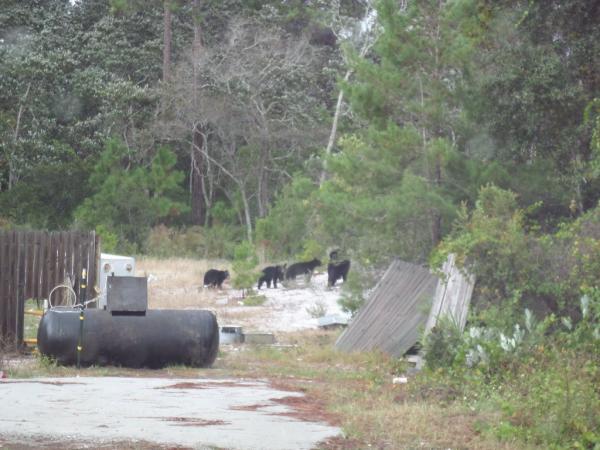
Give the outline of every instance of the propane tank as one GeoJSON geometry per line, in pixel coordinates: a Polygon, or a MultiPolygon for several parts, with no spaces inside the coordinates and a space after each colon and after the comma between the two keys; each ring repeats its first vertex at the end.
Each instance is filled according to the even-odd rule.
{"type": "Polygon", "coordinates": [[[78,343],[81,335],[81,342],[79,358],[82,365],[115,365],[136,368],[142,367],[159,368],[172,364],[180,364],[198,367],[208,367],[213,363],[217,355],[219,344],[219,328],[214,313],[204,310],[149,310],[139,314],[116,314],[100,309],[84,309],[83,314],[83,326],[80,331],[80,310],[76,308],[70,309],[56,309],[47,310],[39,323],[37,343],[40,354],[56,359],[59,364],[72,365],[76,363],[78,355],[78,343]]]}

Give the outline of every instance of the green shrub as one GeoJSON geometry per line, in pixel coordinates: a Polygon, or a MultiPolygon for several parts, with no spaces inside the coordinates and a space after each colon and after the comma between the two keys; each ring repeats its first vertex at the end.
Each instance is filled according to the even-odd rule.
{"type": "Polygon", "coordinates": [[[89,184],[95,188],[93,195],[87,197],[74,212],[78,225],[95,229],[101,224],[118,236],[120,248],[130,247],[130,251],[136,251],[141,249],[152,227],[160,223],[168,223],[189,209],[184,201],[185,193],[182,187],[184,176],[182,172],[175,170],[176,154],[165,148],[158,149],[150,161],[134,161],[127,147],[120,141],[113,139],[108,141],[90,177],[89,184]]]}
{"type": "Polygon", "coordinates": [[[427,367],[433,370],[440,368],[448,368],[453,366],[460,351],[460,347],[464,344],[462,335],[460,329],[455,325],[453,321],[444,317],[440,317],[436,325],[431,329],[424,342],[424,348],[425,360],[427,367]]]}
{"type": "Polygon", "coordinates": [[[99,235],[101,240],[102,251],[106,253],[116,253],[117,251],[119,239],[117,234],[111,231],[106,225],[102,224],[98,224],[95,230],[97,235],[99,235]]]}
{"type": "Polygon", "coordinates": [[[591,210],[570,224],[562,226],[557,233],[549,235],[540,235],[524,227],[523,212],[517,208],[515,194],[490,185],[481,189],[475,209],[469,214],[464,206],[452,233],[444,240],[431,258],[431,264],[439,268],[449,253],[457,254],[457,264],[467,267],[478,278],[473,300],[474,304],[484,309],[491,305],[520,312],[527,308],[542,316],[552,313],[576,318],[579,298],[586,289],[597,286],[597,275],[600,271],[600,207],[591,210]]]}
{"type": "Polygon", "coordinates": [[[352,261],[352,265],[346,281],[342,286],[342,294],[338,302],[342,310],[343,311],[353,316],[362,306],[366,300],[365,295],[365,286],[369,286],[373,287],[375,285],[377,278],[373,273],[366,270],[364,268],[358,261],[352,261]]]}
{"type": "Polygon", "coordinates": [[[259,306],[263,305],[266,301],[267,300],[266,296],[262,295],[253,295],[249,296],[246,296],[243,301],[244,306],[259,306]]]}
{"type": "Polygon", "coordinates": [[[209,227],[202,227],[196,226],[180,229],[159,225],[150,230],[144,245],[145,253],[152,256],[163,257],[217,258],[223,258],[232,259],[234,255],[234,250],[236,243],[240,242],[243,232],[242,228],[228,225],[224,225],[209,227]]]}
{"type": "Polygon", "coordinates": [[[567,315],[559,319],[552,315],[540,322],[527,309],[518,321],[507,327],[506,317],[502,312],[497,320],[491,317],[497,310],[487,311],[487,323],[500,324],[500,328],[494,327],[471,326],[461,334],[450,321],[441,320],[425,341],[426,369],[411,388],[414,394],[445,402],[452,401],[464,402],[469,409],[500,412],[500,421],[495,418],[486,423],[479,423],[480,430],[493,434],[501,440],[521,440],[528,444],[546,448],[598,448],[600,444],[600,397],[598,389],[600,385],[600,296],[597,289],[590,289],[580,300],[580,320],[573,322],[567,315]]]}
{"type": "Polygon", "coordinates": [[[234,254],[233,268],[234,274],[232,281],[234,288],[242,290],[242,295],[248,294],[251,290],[258,278],[258,271],[256,268],[258,260],[254,246],[249,241],[243,241],[235,247],[234,254]]]}
{"type": "Polygon", "coordinates": [[[275,259],[285,256],[295,255],[301,253],[304,241],[312,232],[309,225],[312,212],[312,204],[311,197],[317,186],[308,178],[301,176],[296,176],[290,184],[286,186],[276,200],[267,217],[258,219],[256,225],[256,232],[257,242],[264,248],[269,259],[275,259]]]}

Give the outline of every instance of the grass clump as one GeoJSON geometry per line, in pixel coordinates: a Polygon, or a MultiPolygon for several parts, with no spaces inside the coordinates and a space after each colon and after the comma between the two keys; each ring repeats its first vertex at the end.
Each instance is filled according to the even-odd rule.
{"type": "Polygon", "coordinates": [[[259,306],[263,305],[266,301],[267,300],[266,296],[262,295],[249,295],[244,298],[243,301],[244,306],[259,306]]]}

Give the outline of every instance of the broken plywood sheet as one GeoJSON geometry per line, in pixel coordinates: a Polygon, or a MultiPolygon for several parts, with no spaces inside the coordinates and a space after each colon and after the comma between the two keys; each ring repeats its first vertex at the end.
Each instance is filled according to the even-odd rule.
{"type": "Polygon", "coordinates": [[[443,266],[443,279],[440,279],[436,289],[433,302],[426,325],[425,330],[426,335],[434,327],[439,317],[447,317],[451,320],[459,327],[461,331],[464,329],[466,322],[475,280],[474,276],[460,271],[456,265],[455,260],[455,255],[451,254],[443,266]]]}
{"type": "Polygon", "coordinates": [[[438,281],[438,277],[430,273],[429,269],[402,261],[396,259],[389,267],[375,288],[369,300],[359,311],[350,325],[338,339],[336,343],[336,348],[346,351],[365,351],[378,349],[394,356],[401,356],[418,341],[420,333],[427,320],[429,309],[438,281]]]}
{"type": "Polygon", "coordinates": [[[422,331],[428,332],[436,324],[439,317],[448,316],[463,330],[465,325],[474,284],[474,277],[463,273],[456,267],[454,255],[450,255],[442,269],[443,275],[442,279],[433,274],[426,268],[398,260],[393,262],[375,288],[369,300],[359,311],[349,326],[336,342],[336,348],[345,351],[367,351],[377,349],[396,357],[402,356],[405,352],[418,342],[422,331]]]}

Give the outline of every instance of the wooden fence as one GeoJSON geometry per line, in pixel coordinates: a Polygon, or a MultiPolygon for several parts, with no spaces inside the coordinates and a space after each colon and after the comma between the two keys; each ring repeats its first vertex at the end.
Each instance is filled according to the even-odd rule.
{"type": "MultiPolygon", "coordinates": [[[[23,341],[25,299],[47,299],[53,287],[64,283],[67,278],[73,281],[77,299],[81,299],[80,284],[81,269],[87,269],[87,286],[92,289],[95,284],[99,254],[99,239],[94,232],[51,232],[29,231],[0,231],[0,340],[4,343],[20,346],[23,341]]],[[[62,296],[52,294],[52,304],[60,303],[62,296]]]]}

